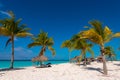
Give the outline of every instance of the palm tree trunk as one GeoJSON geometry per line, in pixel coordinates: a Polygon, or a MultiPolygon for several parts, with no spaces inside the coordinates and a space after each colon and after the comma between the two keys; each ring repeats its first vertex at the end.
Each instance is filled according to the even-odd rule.
{"type": "Polygon", "coordinates": [[[86,66],[86,54],[84,52],[84,66],[86,66]]]}
{"type": "Polygon", "coordinates": [[[43,46],[39,54],[39,56],[45,55],[44,54],[45,49],[46,51],[46,46],[43,46]]]}
{"type": "Polygon", "coordinates": [[[10,69],[13,69],[14,61],[14,36],[12,35],[11,37],[12,41],[12,53],[11,60],[10,69]]]}
{"type": "Polygon", "coordinates": [[[107,68],[106,61],[104,53],[104,44],[102,44],[101,47],[101,53],[103,61],[103,71],[106,76],[108,73],[107,68]]]}
{"type": "MultiPolygon", "coordinates": [[[[46,51],[46,46],[43,46],[39,54],[39,56],[45,55],[44,54],[45,49],[46,51]]],[[[42,66],[42,61],[40,61],[40,66],[42,66]]]]}
{"type": "Polygon", "coordinates": [[[71,55],[70,51],[69,53],[69,62],[71,63],[70,57],[71,55]]]}

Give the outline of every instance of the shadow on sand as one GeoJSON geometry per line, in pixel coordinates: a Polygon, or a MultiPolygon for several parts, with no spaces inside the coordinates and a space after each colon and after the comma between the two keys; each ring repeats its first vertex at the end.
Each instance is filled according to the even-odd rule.
{"type": "Polygon", "coordinates": [[[99,68],[87,67],[85,69],[96,71],[97,71],[103,74],[102,69],[99,68]]]}
{"type": "Polygon", "coordinates": [[[19,70],[26,69],[24,68],[16,68],[12,69],[8,68],[3,68],[5,69],[0,69],[0,77],[4,75],[5,74],[4,71],[10,71],[19,70]],[[2,71],[2,72],[1,73],[1,71],[2,71]]]}
{"type": "Polygon", "coordinates": [[[6,73],[0,73],[0,77],[4,75],[6,73]]]}
{"type": "Polygon", "coordinates": [[[120,62],[119,64],[113,64],[119,66],[120,66],[120,62]]]}
{"type": "Polygon", "coordinates": [[[19,70],[26,69],[24,68],[12,68],[14,69],[7,68],[3,68],[5,69],[0,69],[0,71],[10,71],[19,70]]]}
{"type": "Polygon", "coordinates": [[[77,66],[81,66],[81,65],[85,67],[84,69],[90,70],[97,71],[103,74],[105,73],[103,73],[101,68],[96,68],[84,66],[84,64],[76,64],[77,66]]]}

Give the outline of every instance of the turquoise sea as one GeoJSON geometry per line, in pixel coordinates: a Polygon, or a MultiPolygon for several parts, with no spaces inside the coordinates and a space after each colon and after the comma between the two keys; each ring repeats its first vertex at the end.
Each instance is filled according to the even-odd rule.
{"type": "MultiPolygon", "coordinates": [[[[15,68],[22,67],[27,67],[35,65],[38,65],[35,63],[30,62],[32,61],[21,60],[16,61],[14,62],[14,66],[15,68]]],[[[9,68],[10,64],[10,61],[0,61],[0,68],[9,68]]],[[[47,61],[43,63],[45,64],[49,63],[54,64],[67,63],[69,61],[57,61],[53,60],[55,61],[47,61]]]]}

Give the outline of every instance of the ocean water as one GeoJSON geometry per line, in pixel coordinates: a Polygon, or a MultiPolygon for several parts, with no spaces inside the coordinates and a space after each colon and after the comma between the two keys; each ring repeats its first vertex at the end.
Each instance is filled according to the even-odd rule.
{"type": "MultiPolygon", "coordinates": [[[[37,63],[33,63],[30,61],[14,61],[14,66],[15,68],[22,67],[27,67],[35,65],[37,65],[37,63]]],[[[0,68],[9,68],[10,66],[10,61],[0,61],[0,68]]],[[[54,64],[67,63],[69,61],[47,61],[43,63],[45,64],[49,63],[54,64]]]]}

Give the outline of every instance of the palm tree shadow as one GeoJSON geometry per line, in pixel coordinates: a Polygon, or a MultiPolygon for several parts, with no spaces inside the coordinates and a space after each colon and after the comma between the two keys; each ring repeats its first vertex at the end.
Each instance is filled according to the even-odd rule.
{"type": "Polygon", "coordinates": [[[120,66],[120,64],[113,64],[119,66],[120,66]]]}
{"type": "Polygon", "coordinates": [[[12,68],[14,69],[7,68],[3,68],[5,69],[0,69],[0,71],[10,71],[19,70],[26,69],[24,68],[12,68]]]}
{"type": "Polygon", "coordinates": [[[81,66],[82,65],[83,67],[83,64],[76,64],[77,66],[81,66]]]}
{"type": "Polygon", "coordinates": [[[91,70],[92,70],[100,72],[100,73],[105,74],[101,71],[103,70],[99,68],[88,67],[84,69],[91,70]]]}

